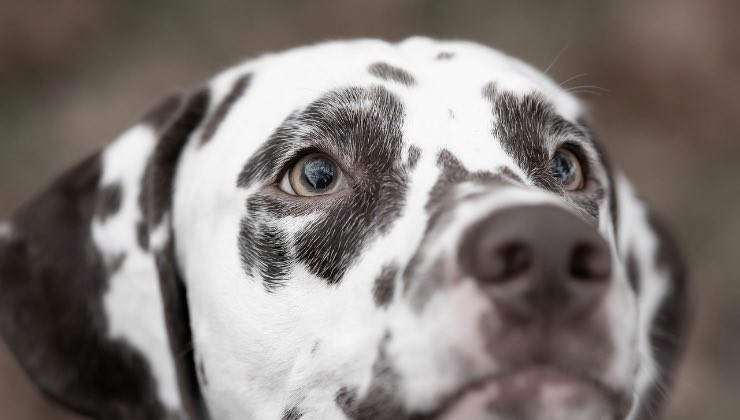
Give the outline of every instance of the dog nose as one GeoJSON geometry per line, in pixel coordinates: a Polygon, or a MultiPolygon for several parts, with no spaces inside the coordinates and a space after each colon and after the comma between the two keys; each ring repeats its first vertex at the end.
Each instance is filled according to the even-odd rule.
{"type": "Polygon", "coordinates": [[[464,236],[459,250],[460,263],[465,273],[475,278],[483,289],[490,295],[501,314],[512,319],[525,320],[545,316],[549,319],[568,319],[585,315],[597,305],[607,288],[611,274],[611,256],[609,247],[596,228],[567,211],[553,205],[515,207],[499,211],[472,226],[464,236]]]}

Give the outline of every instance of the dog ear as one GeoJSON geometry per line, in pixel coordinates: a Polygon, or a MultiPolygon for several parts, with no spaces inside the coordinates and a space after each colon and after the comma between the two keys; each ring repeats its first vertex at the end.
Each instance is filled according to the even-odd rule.
{"type": "Polygon", "coordinates": [[[28,375],[45,394],[68,408],[95,418],[117,419],[178,417],[182,409],[195,418],[205,417],[205,409],[199,396],[190,349],[189,324],[184,285],[179,278],[171,239],[154,250],[151,245],[154,229],[167,229],[163,237],[170,237],[168,217],[173,178],[180,152],[207,112],[208,92],[204,90],[190,95],[170,98],[104,150],[89,157],[59,178],[47,189],[16,211],[9,221],[0,225],[0,334],[28,375]],[[139,304],[146,306],[145,315],[152,315],[150,321],[137,326],[127,321],[136,318],[139,304]]]}
{"type": "Polygon", "coordinates": [[[614,208],[617,244],[620,257],[626,270],[627,277],[635,294],[638,308],[638,343],[641,359],[641,366],[637,386],[638,403],[635,419],[653,418],[661,409],[688,335],[688,323],[692,306],[689,300],[687,273],[682,256],[674,238],[664,224],[635,194],[634,190],[627,180],[621,175],[616,178],[616,198],[617,204],[614,208]]]}

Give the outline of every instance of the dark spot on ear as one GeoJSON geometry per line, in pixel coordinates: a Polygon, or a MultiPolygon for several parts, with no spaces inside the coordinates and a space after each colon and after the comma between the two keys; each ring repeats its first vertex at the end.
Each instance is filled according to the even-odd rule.
{"type": "Polygon", "coordinates": [[[97,198],[96,212],[96,216],[101,222],[105,222],[110,216],[118,212],[120,208],[122,200],[122,188],[120,183],[116,183],[105,187],[99,191],[97,198]]]}
{"type": "Polygon", "coordinates": [[[208,381],[204,365],[203,359],[199,357],[198,361],[197,370],[201,385],[204,387],[208,387],[208,381]]]}
{"type": "Polygon", "coordinates": [[[615,237],[618,237],[619,216],[618,211],[618,202],[617,187],[614,176],[614,170],[605,148],[595,131],[585,118],[580,118],[578,122],[588,135],[592,142],[597,152],[599,160],[607,175],[608,189],[609,209],[613,224],[615,237]]]}
{"type": "Polygon", "coordinates": [[[142,121],[146,124],[150,125],[157,133],[161,132],[170,121],[182,103],[184,102],[182,94],[176,94],[168,97],[148,112],[142,117],[142,121]]]}
{"type": "MultiPolygon", "coordinates": [[[[157,227],[171,209],[174,178],[181,153],[193,132],[202,122],[208,109],[209,93],[205,88],[192,94],[161,136],[145,170],[142,182],[142,194],[138,197],[147,230],[137,227],[137,235],[140,246],[149,244],[143,238],[148,236],[148,231],[157,227]]],[[[159,279],[165,318],[171,352],[174,356],[175,366],[183,407],[191,418],[208,418],[208,413],[200,391],[192,347],[192,339],[186,287],[176,261],[175,241],[175,232],[168,226],[169,238],[163,249],[157,251],[154,256],[159,279]]]]}
{"type": "Polygon", "coordinates": [[[629,251],[627,255],[626,266],[626,270],[627,278],[632,289],[634,293],[639,295],[640,289],[640,276],[638,264],[635,257],[634,252],[629,251]]]}
{"type": "Polygon", "coordinates": [[[282,418],[282,420],[298,420],[302,418],[303,414],[298,407],[290,407],[284,411],[282,418]]]}
{"type": "Polygon", "coordinates": [[[413,145],[409,147],[407,162],[407,166],[409,170],[414,170],[420,158],[422,153],[420,148],[413,145]]]}
{"type": "Polygon", "coordinates": [[[144,251],[149,251],[149,232],[148,228],[147,223],[143,221],[139,221],[136,225],[136,236],[139,247],[144,251]]]}
{"type": "Polygon", "coordinates": [[[172,197],[172,186],[176,169],[180,154],[191,134],[201,123],[208,109],[209,95],[208,90],[200,90],[192,95],[188,100],[183,109],[162,135],[158,144],[151,158],[144,175],[144,185],[142,189],[142,194],[148,194],[146,198],[140,198],[140,202],[145,203],[142,209],[143,213],[148,217],[147,221],[150,227],[154,228],[160,223],[165,213],[169,210],[172,197]]]}
{"type": "Polygon", "coordinates": [[[406,86],[411,86],[415,84],[415,80],[411,74],[405,70],[399,68],[383,62],[379,62],[371,65],[368,70],[371,74],[384,80],[397,82],[406,86]]]}
{"type": "Polygon", "coordinates": [[[383,308],[389,304],[393,297],[395,285],[395,279],[399,269],[396,264],[391,264],[384,266],[381,272],[375,281],[373,289],[373,295],[376,306],[383,308]]]}
{"type": "Polygon", "coordinates": [[[174,232],[170,232],[171,236],[163,249],[155,253],[155,261],[160,283],[165,319],[165,324],[167,328],[171,353],[174,357],[175,366],[182,403],[190,418],[203,419],[208,419],[209,415],[198,382],[198,375],[194,358],[190,316],[187,298],[187,289],[177,264],[176,259],[174,232]]]}
{"type": "Polygon", "coordinates": [[[449,60],[453,58],[454,58],[454,53],[445,51],[438,53],[436,57],[437,60],[449,60]]]}
{"type": "Polygon", "coordinates": [[[657,248],[655,258],[655,269],[668,273],[669,281],[666,294],[661,302],[650,328],[650,342],[655,359],[659,368],[657,377],[641,401],[641,405],[636,418],[651,418],[658,414],[665,403],[666,390],[672,383],[676,365],[682,354],[688,332],[688,325],[693,305],[689,301],[689,288],[686,269],[683,258],[675,240],[666,227],[654,214],[650,213],[648,221],[657,239],[657,248]]]}
{"type": "Polygon", "coordinates": [[[107,259],[106,263],[107,273],[109,278],[114,274],[119,271],[125,261],[127,255],[124,251],[112,257],[107,259]]]}
{"type": "Polygon", "coordinates": [[[238,78],[234,83],[229,93],[224,98],[205,125],[203,131],[201,142],[203,144],[209,141],[215,133],[234,103],[242,96],[249,85],[251,78],[251,72],[238,78]]]}

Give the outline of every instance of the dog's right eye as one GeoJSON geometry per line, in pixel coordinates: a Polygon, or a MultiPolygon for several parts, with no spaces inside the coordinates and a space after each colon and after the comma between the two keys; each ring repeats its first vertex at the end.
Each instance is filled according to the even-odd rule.
{"type": "Polygon", "coordinates": [[[329,157],[320,153],[312,153],[301,158],[290,168],[283,178],[280,184],[280,188],[285,192],[292,195],[303,196],[315,196],[331,194],[335,193],[346,187],[346,180],[339,166],[329,157]]]}

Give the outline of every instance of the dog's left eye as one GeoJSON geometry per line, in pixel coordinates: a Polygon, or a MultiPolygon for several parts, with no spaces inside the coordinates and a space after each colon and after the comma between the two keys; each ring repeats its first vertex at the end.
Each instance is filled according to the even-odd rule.
{"type": "Polygon", "coordinates": [[[567,191],[575,191],[582,188],[584,182],[583,169],[580,161],[574,153],[564,147],[555,152],[550,162],[550,167],[554,175],[567,191]]]}
{"type": "Polygon", "coordinates": [[[283,178],[280,184],[280,188],[285,192],[292,195],[303,196],[312,196],[325,195],[335,193],[342,189],[346,186],[346,180],[340,168],[332,159],[325,155],[318,153],[312,153],[301,158],[290,168],[283,178]]]}

